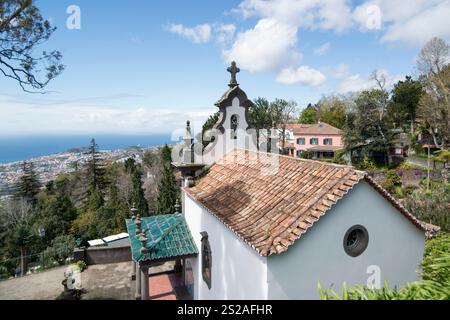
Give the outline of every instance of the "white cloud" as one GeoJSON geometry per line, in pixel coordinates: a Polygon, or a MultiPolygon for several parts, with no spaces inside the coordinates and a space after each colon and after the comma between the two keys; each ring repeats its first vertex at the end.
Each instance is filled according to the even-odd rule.
{"type": "Polygon", "coordinates": [[[331,46],[332,45],[328,42],[327,42],[318,47],[319,48],[314,49],[314,54],[318,56],[322,56],[326,54],[329,50],[331,46]]]}
{"type": "Polygon", "coordinates": [[[190,119],[193,123],[203,123],[211,113],[211,109],[191,109],[187,112],[179,108],[163,108],[116,106],[104,105],[95,99],[83,99],[71,101],[58,101],[54,102],[37,100],[37,102],[11,96],[0,96],[0,105],[5,106],[0,109],[0,135],[45,134],[59,133],[72,134],[95,133],[143,133],[147,134],[164,133],[184,127],[186,119],[190,119]]]}
{"type": "Polygon", "coordinates": [[[418,47],[423,46],[427,41],[436,36],[446,39],[450,39],[450,21],[448,18],[450,15],[450,1],[446,0],[419,0],[415,1],[407,0],[371,0],[365,2],[353,10],[353,19],[360,27],[362,31],[374,30],[376,31],[381,29],[383,33],[381,37],[381,42],[400,43],[418,47]],[[377,14],[375,8],[378,8],[380,24],[378,28],[371,21],[377,14]]]}
{"type": "Polygon", "coordinates": [[[234,24],[216,24],[215,26],[214,24],[214,29],[216,40],[218,43],[223,44],[232,40],[233,40],[235,34],[236,28],[234,24]]]}
{"type": "MultiPolygon", "coordinates": [[[[370,75],[364,76],[359,75],[361,74],[355,74],[350,76],[349,76],[342,81],[338,88],[338,92],[342,94],[353,92],[358,92],[363,90],[367,90],[375,88],[378,88],[377,84],[375,80],[371,79],[370,75]]],[[[388,71],[384,70],[380,70],[379,74],[384,76],[386,80],[385,89],[388,90],[392,89],[395,83],[404,78],[404,76],[400,75],[390,75],[388,71]]]]}
{"type": "Polygon", "coordinates": [[[332,74],[335,78],[340,79],[345,77],[349,75],[350,69],[348,65],[346,64],[339,64],[337,67],[332,69],[332,74]]]}
{"type": "MultiPolygon", "coordinates": [[[[238,33],[235,41],[229,50],[223,50],[223,56],[228,61],[235,60],[244,69],[251,71],[279,70],[283,68],[298,66],[302,56],[296,48],[298,32],[301,28],[327,30],[339,32],[346,30],[351,26],[351,8],[347,0],[273,0],[269,1],[263,0],[244,0],[233,11],[244,18],[255,17],[259,19],[254,27],[238,33]]],[[[326,44],[318,51],[319,55],[326,53],[330,45],[326,44]]]]}
{"type": "Polygon", "coordinates": [[[215,39],[216,42],[222,45],[228,43],[234,39],[236,28],[235,24],[230,24],[216,23],[212,24],[207,23],[201,24],[194,27],[187,27],[181,24],[171,24],[165,28],[168,31],[177,34],[185,38],[194,43],[199,44],[208,42],[212,39],[215,39]]]}
{"type": "Polygon", "coordinates": [[[201,24],[194,27],[186,27],[181,24],[170,24],[167,28],[168,31],[179,35],[185,38],[194,43],[205,43],[209,41],[211,36],[212,28],[210,24],[201,24]]]}
{"type": "Polygon", "coordinates": [[[351,19],[347,19],[351,14],[351,8],[348,0],[269,0],[245,0],[233,11],[246,18],[253,16],[264,18],[272,18],[284,23],[303,28],[318,29],[326,30],[343,31],[351,26],[351,19]]]}
{"type": "Polygon", "coordinates": [[[298,83],[309,86],[318,86],[324,83],[326,79],[325,75],[321,72],[308,66],[302,66],[296,69],[291,67],[283,69],[277,76],[276,81],[283,84],[294,84],[298,83]]]}
{"type": "Polygon", "coordinates": [[[283,63],[287,63],[298,57],[293,50],[297,40],[297,27],[281,23],[274,19],[261,19],[254,28],[245,31],[238,34],[235,41],[230,49],[223,52],[224,57],[228,62],[233,60],[238,62],[239,66],[250,71],[264,71],[279,68],[283,63]]]}
{"type": "Polygon", "coordinates": [[[398,42],[405,43],[412,46],[423,46],[428,41],[437,36],[446,39],[450,39],[450,1],[446,1],[446,2],[427,9],[426,9],[413,17],[408,19],[398,21],[394,20],[394,22],[383,36],[381,40],[385,42],[398,42]]]}

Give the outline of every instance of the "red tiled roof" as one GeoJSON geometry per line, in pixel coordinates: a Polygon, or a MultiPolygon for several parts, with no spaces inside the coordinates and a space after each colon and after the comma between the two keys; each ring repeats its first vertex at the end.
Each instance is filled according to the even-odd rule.
{"type": "Polygon", "coordinates": [[[312,134],[333,135],[337,135],[341,134],[341,130],[330,125],[324,122],[319,122],[321,123],[313,124],[287,124],[285,128],[293,131],[295,135],[308,134],[308,135],[312,134]]]}
{"type": "Polygon", "coordinates": [[[422,223],[411,215],[404,207],[362,171],[356,170],[352,167],[253,151],[235,149],[219,161],[211,166],[208,173],[200,179],[194,187],[184,189],[187,194],[198,202],[261,255],[266,256],[283,252],[303,234],[357,183],[364,179],[379,192],[405,216],[420,229],[426,230],[422,223]],[[278,161],[278,166],[270,166],[270,160],[278,161]],[[272,174],[268,174],[265,170],[272,170],[272,174]],[[262,161],[254,161],[257,157],[262,161]]]}

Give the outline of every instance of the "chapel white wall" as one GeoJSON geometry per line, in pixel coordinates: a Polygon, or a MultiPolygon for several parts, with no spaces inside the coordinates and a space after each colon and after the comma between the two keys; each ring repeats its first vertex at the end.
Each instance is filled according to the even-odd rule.
{"type": "Polygon", "coordinates": [[[188,195],[184,192],[185,217],[193,237],[197,246],[200,251],[198,257],[190,260],[192,267],[194,279],[194,299],[217,299],[221,300],[232,299],[267,299],[267,269],[266,258],[261,256],[254,250],[240,239],[229,229],[215,217],[198,204],[188,195]],[[208,234],[212,255],[212,285],[210,290],[202,279],[201,269],[201,237],[200,232],[206,231],[208,234]]]}
{"type": "Polygon", "coordinates": [[[257,146],[251,134],[250,130],[247,130],[248,124],[245,116],[246,108],[241,106],[240,103],[239,98],[235,97],[232,101],[232,104],[226,108],[226,113],[223,125],[225,132],[222,134],[220,133],[216,136],[216,140],[200,154],[196,153],[195,158],[195,162],[209,165],[217,161],[235,148],[238,148],[250,150],[257,150],[257,146]],[[238,125],[236,129],[237,139],[231,139],[232,132],[231,127],[231,117],[236,114],[238,121],[238,125]]]}
{"type": "Polygon", "coordinates": [[[407,282],[418,280],[419,264],[423,256],[425,237],[424,233],[415,226],[402,215],[366,182],[362,182],[357,185],[311,228],[284,253],[268,257],[268,299],[319,299],[317,284],[320,279],[323,289],[331,285],[341,294],[344,281],[348,287],[357,284],[365,284],[371,274],[367,274],[367,267],[374,265],[379,266],[381,271],[381,286],[386,279],[391,287],[397,286],[401,287],[407,282]],[[358,257],[351,257],[346,254],[343,248],[343,239],[346,232],[349,228],[357,224],[363,225],[369,233],[369,244],[365,251],[358,257]]]}

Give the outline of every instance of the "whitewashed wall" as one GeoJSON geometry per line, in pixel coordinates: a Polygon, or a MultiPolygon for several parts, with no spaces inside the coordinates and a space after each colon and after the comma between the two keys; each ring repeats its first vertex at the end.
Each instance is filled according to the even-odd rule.
{"type": "Polygon", "coordinates": [[[267,261],[268,267],[269,299],[319,299],[317,284],[319,279],[324,287],[334,284],[334,288],[341,292],[342,285],[345,281],[348,286],[356,284],[365,284],[371,274],[367,274],[367,268],[372,265],[380,266],[381,273],[381,285],[386,279],[390,286],[401,286],[410,281],[414,281],[418,279],[419,264],[423,255],[425,235],[401,214],[366,182],[361,182],[342,199],[305,234],[290,247],[285,253],[268,257],[267,261]],[[351,257],[346,254],[343,248],[343,239],[346,232],[349,228],[357,224],[363,225],[369,233],[369,244],[365,251],[358,257],[351,257]]]}
{"type": "Polygon", "coordinates": [[[237,236],[210,213],[200,206],[188,195],[184,193],[185,217],[200,253],[196,259],[190,259],[194,277],[194,299],[267,299],[267,259],[258,255],[253,249],[242,241],[237,236]],[[200,232],[207,231],[212,253],[212,285],[210,290],[202,278],[201,269],[201,237],[200,232]]]}
{"type": "Polygon", "coordinates": [[[195,160],[197,163],[210,164],[214,163],[235,148],[239,148],[251,150],[257,150],[256,142],[252,138],[250,130],[247,131],[248,124],[245,117],[246,108],[240,106],[239,98],[235,97],[232,101],[232,105],[226,108],[226,117],[223,124],[225,131],[223,134],[219,133],[216,138],[216,141],[210,146],[206,148],[202,154],[196,154],[195,160]],[[236,114],[238,121],[238,125],[236,130],[237,139],[231,139],[231,117],[236,114]]]}

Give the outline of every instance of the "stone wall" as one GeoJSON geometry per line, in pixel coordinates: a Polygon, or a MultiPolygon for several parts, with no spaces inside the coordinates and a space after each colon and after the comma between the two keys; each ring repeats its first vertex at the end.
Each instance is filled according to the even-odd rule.
{"type": "Polygon", "coordinates": [[[83,248],[75,249],[74,254],[74,260],[77,261],[82,260],[88,265],[115,263],[131,261],[131,252],[129,246],[124,246],[122,247],[95,247],[83,248]]]}

